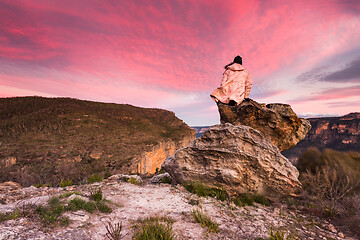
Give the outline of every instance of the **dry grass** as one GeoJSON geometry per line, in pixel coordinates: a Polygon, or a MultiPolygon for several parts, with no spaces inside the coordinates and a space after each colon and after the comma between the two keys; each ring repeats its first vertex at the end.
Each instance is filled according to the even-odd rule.
{"type": "Polygon", "coordinates": [[[347,228],[358,236],[360,236],[360,205],[359,201],[360,187],[360,153],[352,152],[339,152],[327,149],[322,152],[316,149],[311,148],[302,155],[299,160],[298,165],[300,171],[300,175],[299,179],[303,185],[302,200],[308,205],[317,208],[323,213],[324,217],[332,218],[332,221],[347,228]]]}

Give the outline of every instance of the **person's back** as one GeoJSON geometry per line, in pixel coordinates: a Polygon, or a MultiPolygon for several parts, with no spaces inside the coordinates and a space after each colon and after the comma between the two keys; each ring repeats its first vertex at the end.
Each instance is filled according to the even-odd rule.
{"type": "Polygon", "coordinates": [[[221,86],[218,88],[210,95],[216,102],[219,101],[226,104],[237,105],[241,103],[246,97],[246,100],[249,96],[252,85],[251,77],[249,73],[242,65],[242,58],[239,56],[235,57],[233,62],[225,66],[226,69],[223,75],[223,80],[222,78],[221,86]]]}

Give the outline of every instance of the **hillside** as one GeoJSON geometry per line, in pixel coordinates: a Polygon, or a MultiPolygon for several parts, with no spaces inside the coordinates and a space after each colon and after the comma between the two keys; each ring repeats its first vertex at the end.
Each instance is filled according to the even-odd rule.
{"type": "Polygon", "coordinates": [[[300,141],[296,146],[290,149],[283,152],[284,157],[285,156],[294,162],[307,148],[312,147],[316,147],[321,150],[327,148],[333,149],[339,151],[360,151],[360,113],[351,113],[341,117],[309,118],[312,127],[306,136],[304,140],[300,141]]]}
{"type": "Polygon", "coordinates": [[[0,99],[0,182],[12,180],[24,186],[35,184],[45,184],[58,185],[62,180],[67,179],[75,183],[81,182],[91,175],[96,174],[102,177],[118,172],[127,173],[153,173],[161,164],[161,160],[174,152],[176,148],[185,146],[195,137],[193,131],[173,113],[165,110],[135,107],[130,105],[93,102],[67,98],[20,97],[0,99]]]}

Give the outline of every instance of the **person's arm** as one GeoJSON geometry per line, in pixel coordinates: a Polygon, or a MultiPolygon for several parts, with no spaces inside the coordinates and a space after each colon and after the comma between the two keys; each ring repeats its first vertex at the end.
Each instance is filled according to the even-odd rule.
{"type": "Polygon", "coordinates": [[[249,72],[245,82],[245,89],[244,98],[247,98],[245,99],[249,98],[250,93],[252,86],[252,80],[250,74],[249,72]]]}
{"type": "Polygon", "coordinates": [[[220,87],[221,85],[221,87],[225,85],[227,83],[229,75],[229,70],[225,70],[224,74],[223,72],[223,77],[221,83],[220,87]]]}

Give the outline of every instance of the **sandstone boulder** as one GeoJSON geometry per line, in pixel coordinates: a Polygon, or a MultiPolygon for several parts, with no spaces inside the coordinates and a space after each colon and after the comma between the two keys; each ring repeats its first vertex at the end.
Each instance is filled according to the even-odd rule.
{"type": "Polygon", "coordinates": [[[230,195],[238,193],[250,192],[267,195],[285,195],[293,193],[299,189],[301,185],[297,178],[299,174],[297,170],[263,134],[259,131],[247,126],[236,126],[228,123],[213,126],[200,137],[192,142],[188,147],[178,150],[175,155],[166,159],[162,166],[178,183],[200,182],[210,187],[219,187],[227,191],[230,195]]]}
{"type": "Polygon", "coordinates": [[[294,146],[305,137],[311,126],[309,121],[298,117],[289,104],[260,104],[252,100],[249,101],[244,101],[237,106],[231,106],[218,102],[218,111],[219,109],[221,123],[230,123],[236,125],[246,125],[261,131],[266,137],[270,138],[272,143],[279,148],[281,152],[294,146]]]}

